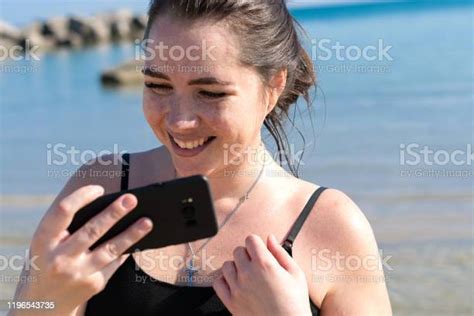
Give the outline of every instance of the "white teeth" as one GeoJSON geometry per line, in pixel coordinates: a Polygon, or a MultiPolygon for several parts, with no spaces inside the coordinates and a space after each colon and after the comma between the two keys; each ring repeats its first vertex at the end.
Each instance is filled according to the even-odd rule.
{"type": "Polygon", "coordinates": [[[179,145],[180,148],[187,149],[192,149],[203,145],[209,138],[209,137],[205,138],[202,138],[198,140],[190,141],[181,141],[175,138],[173,138],[175,142],[179,145]]]}

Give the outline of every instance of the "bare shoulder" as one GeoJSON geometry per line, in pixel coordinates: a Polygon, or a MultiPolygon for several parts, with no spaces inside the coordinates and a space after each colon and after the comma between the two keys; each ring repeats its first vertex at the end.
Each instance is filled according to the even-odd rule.
{"type": "Polygon", "coordinates": [[[371,225],[361,209],[347,194],[337,189],[329,188],[322,192],[314,206],[301,232],[299,248],[296,249],[297,255],[303,263],[302,267],[310,280],[309,284],[310,294],[320,304],[324,313],[333,314],[376,315],[391,315],[391,309],[384,277],[383,269],[381,269],[378,246],[371,225]]]}
{"type": "MultiPolygon", "coordinates": [[[[365,215],[359,207],[346,193],[334,188],[325,188],[321,193],[309,214],[305,222],[302,230],[298,238],[304,239],[305,243],[330,245],[329,244],[337,245],[347,250],[354,248],[363,248],[369,246],[363,239],[370,239],[373,234],[372,229],[365,215]]],[[[299,192],[301,202],[306,202],[310,195],[321,186],[302,180],[298,180],[299,192]]]]}
{"type": "Polygon", "coordinates": [[[375,240],[371,226],[368,220],[363,212],[355,202],[345,193],[337,189],[332,188],[328,188],[322,192],[311,213],[308,219],[312,229],[307,230],[308,236],[314,242],[323,243],[326,245],[332,245],[340,251],[363,252],[373,250],[375,240]]]}

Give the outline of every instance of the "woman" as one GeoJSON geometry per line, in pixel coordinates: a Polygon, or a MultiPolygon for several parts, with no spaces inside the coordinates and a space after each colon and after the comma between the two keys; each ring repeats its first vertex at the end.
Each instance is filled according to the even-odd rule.
{"type": "Polygon", "coordinates": [[[34,310],[35,315],[101,315],[106,313],[148,315],[318,315],[391,315],[391,309],[378,255],[378,249],[370,225],[360,210],[348,196],[338,190],[321,187],[298,178],[288,154],[284,153],[292,173],[288,174],[270,155],[262,144],[261,129],[264,125],[275,139],[279,149],[286,149],[281,127],[289,109],[301,95],[309,101],[309,90],[316,82],[311,60],[300,44],[295,23],[283,1],[255,0],[226,1],[208,0],[157,0],[151,2],[146,35],[145,82],[143,104],[144,114],[155,135],[164,146],[149,151],[125,155],[123,165],[96,162],[80,167],[87,174],[106,174],[123,171],[122,178],[71,178],[42,220],[33,238],[30,249],[32,255],[38,255],[39,271],[23,271],[37,280],[17,287],[16,301],[54,301],[54,310],[34,310]],[[126,194],[71,236],[65,231],[76,211],[103,194],[194,174],[204,174],[209,179],[220,229],[216,236],[210,239],[124,255],[123,251],[147,234],[153,225],[149,219],[142,219],[120,235],[91,252],[87,249],[116,222],[137,205],[136,197],[126,194]],[[374,260],[355,269],[342,261],[340,256],[374,260]],[[179,257],[186,266],[172,264],[179,257]]]}

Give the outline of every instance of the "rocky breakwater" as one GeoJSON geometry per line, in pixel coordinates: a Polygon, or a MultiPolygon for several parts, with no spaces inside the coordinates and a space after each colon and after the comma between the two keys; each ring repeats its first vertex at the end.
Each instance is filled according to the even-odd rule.
{"type": "MultiPolygon", "coordinates": [[[[14,26],[4,21],[0,21],[0,60],[14,59],[18,56],[36,56],[44,52],[60,49],[79,49],[83,47],[118,42],[132,42],[142,39],[148,18],[146,14],[137,15],[129,10],[124,9],[89,17],[70,16],[60,17],[55,17],[42,21],[36,21],[22,28],[14,26]]],[[[104,71],[101,75],[101,79],[104,84],[123,85],[134,83],[141,79],[141,74],[135,66],[139,66],[138,62],[129,62],[116,68],[104,71]]]]}
{"type": "Polygon", "coordinates": [[[94,45],[111,42],[124,41],[132,41],[136,39],[141,39],[147,22],[147,18],[146,14],[140,15],[134,15],[130,10],[119,10],[114,12],[88,17],[71,16],[65,17],[55,17],[42,21],[36,21],[20,29],[0,20],[0,45],[7,47],[17,46],[25,48],[28,41],[30,46],[36,45],[41,50],[47,50],[59,48],[77,48],[89,45],[94,45]]]}

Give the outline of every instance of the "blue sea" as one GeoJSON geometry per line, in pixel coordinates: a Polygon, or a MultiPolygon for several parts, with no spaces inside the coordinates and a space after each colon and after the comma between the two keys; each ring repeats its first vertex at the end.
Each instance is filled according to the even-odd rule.
{"type": "MultiPolygon", "coordinates": [[[[385,272],[395,315],[472,315],[473,244],[474,174],[472,157],[474,128],[473,27],[474,5],[473,1],[399,1],[318,7],[294,6],[293,13],[308,33],[305,46],[316,64],[319,82],[310,116],[301,101],[296,109],[296,123],[305,135],[306,143],[300,172],[303,179],[345,191],[362,209],[371,223],[380,248],[392,257],[389,262],[393,269],[385,272]],[[439,154],[439,159],[458,150],[457,160],[462,162],[402,164],[410,145],[420,149],[425,147],[439,154]],[[380,54],[375,61],[357,57],[357,48],[373,47],[380,54]],[[331,47],[338,44],[347,48],[340,59],[331,47]]],[[[0,81],[0,160],[1,168],[0,191],[0,238],[2,255],[23,253],[38,222],[51,200],[67,181],[67,174],[75,170],[75,165],[51,166],[47,164],[48,147],[59,143],[83,151],[100,152],[106,150],[142,151],[160,145],[142,115],[140,89],[104,89],[98,80],[101,71],[133,58],[135,48],[130,44],[116,44],[72,51],[57,51],[42,55],[40,61],[1,62],[0,81]]],[[[91,14],[120,7],[128,7],[137,12],[145,12],[146,1],[69,1],[61,9],[58,5],[42,6],[35,1],[1,1],[0,18],[17,25],[24,25],[35,18],[68,13],[91,14]],[[21,3],[30,8],[25,15],[14,9],[21,3]]],[[[14,276],[17,271],[2,271],[1,301],[10,299],[15,285],[7,276],[14,276]]],[[[296,152],[303,146],[298,134],[288,126],[296,152]]]]}

